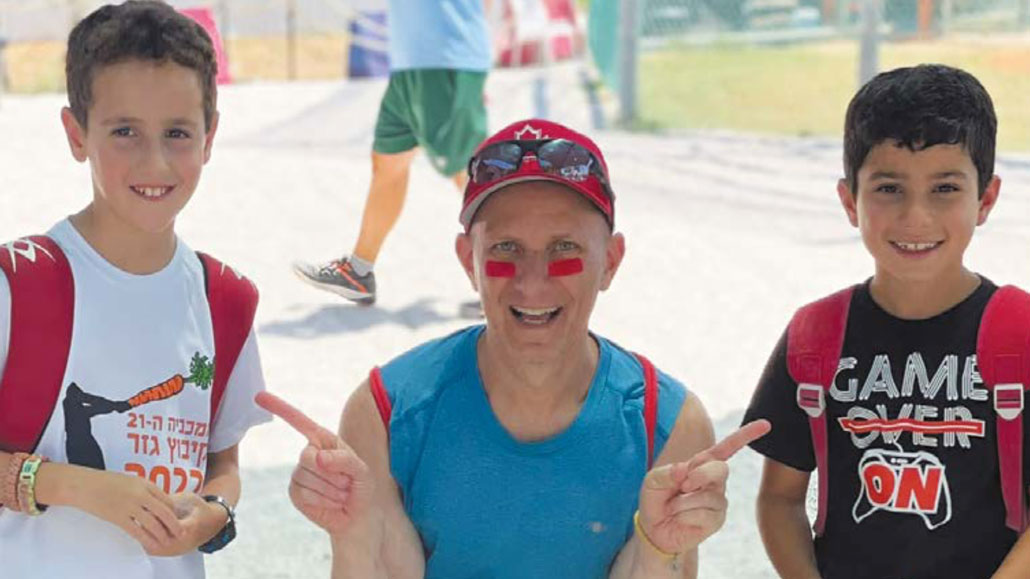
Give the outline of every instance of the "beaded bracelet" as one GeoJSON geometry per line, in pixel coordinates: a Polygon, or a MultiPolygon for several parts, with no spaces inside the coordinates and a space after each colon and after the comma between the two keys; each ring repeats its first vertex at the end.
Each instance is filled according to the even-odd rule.
{"type": "Polygon", "coordinates": [[[35,497],[35,490],[36,476],[39,466],[49,459],[36,455],[32,455],[24,461],[19,476],[18,493],[19,502],[27,513],[32,516],[37,516],[46,510],[47,506],[37,504],[35,497]]]}
{"type": "Polygon", "coordinates": [[[634,513],[634,524],[636,533],[640,538],[642,542],[647,544],[654,551],[668,561],[673,561],[678,557],[679,553],[670,553],[665,551],[654,544],[644,531],[639,520],[639,510],[634,513]]]}
{"type": "Polygon", "coordinates": [[[20,512],[23,510],[18,500],[18,480],[22,465],[29,456],[27,453],[17,452],[12,455],[9,461],[7,470],[0,479],[0,504],[9,509],[16,512],[20,512]]]}

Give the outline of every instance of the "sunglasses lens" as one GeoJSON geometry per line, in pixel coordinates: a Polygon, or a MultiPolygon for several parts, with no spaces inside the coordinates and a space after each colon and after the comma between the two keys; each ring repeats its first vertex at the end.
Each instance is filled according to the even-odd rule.
{"type": "Polygon", "coordinates": [[[565,179],[576,182],[584,181],[595,167],[593,157],[587,149],[571,141],[559,139],[542,144],[537,151],[539,165],[541,169],[550,173],[559,175],[565,179]]]}
{"type": "Polygon", "coordinates": [[[479,154],[473,165],[473,179],[476,184],[486,184],[517,171],[523,155],[523,149],[516,143],[499,143],[488,147],[479,154]]]}

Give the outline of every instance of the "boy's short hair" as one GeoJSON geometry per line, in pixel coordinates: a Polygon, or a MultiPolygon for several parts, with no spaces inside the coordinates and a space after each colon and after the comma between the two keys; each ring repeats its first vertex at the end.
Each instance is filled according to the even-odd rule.
{"type": "Polygon", "coordinates": [[[65,70],[70,109],[83,129],[87,126],[89,108],[93,104],[92,84],[97,73],[103,67],[131,60],[139,60],[159,64],[171,62],[192,70],[198,74],[202,87],[205,129],[210,129],[215,114],[217,65],[212,40],[200,25],[163,2],[148,0],[130,0],[121,5],[106,5],[96,10],[78,23],[69,34],[65,70]]]}
{"type": "Polygon", "coordinates": [[[846,115],[844,133],[844,166],[846,177],[853,193],[857,193],[858,172],[872,148],[888,139],[894,140],[913,151],[923,150],[938,144],[962,144],[978,171],[979,196],[983,193],[994,173],[997,122],[991,97],[975,77],[960,69],[938,64],[924,64],[880,73],[860,89],[850,102],[846,115]]]}

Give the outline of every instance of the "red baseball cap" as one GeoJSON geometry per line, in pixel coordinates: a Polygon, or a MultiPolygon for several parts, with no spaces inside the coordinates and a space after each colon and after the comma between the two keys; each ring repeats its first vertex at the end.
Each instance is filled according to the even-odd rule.
{"type": "Polygon", "coordinates": [[[567,140],[583,147],[596,159],[604,179],[600,179],[594,174],[547,172],[543,170],[532,151],[526,153],[517,170],[496,179],[477,184],[471,175],[465,189],[462,208],[459,219],[467,232],[475,214],[491,194],[509,185],[533,181],[551,181],[565,186],[581,194],[602,212],[610,226],[614,227],[614,195],[608,182],[608,168],[599,147],[589,138],[561,124],[541,119],[529,119],[510,124],[481,143],[477,148],[470,162],[470,169],[477,163],[480,153],[492,145],[499,143],[519,141],[567,140]]]}

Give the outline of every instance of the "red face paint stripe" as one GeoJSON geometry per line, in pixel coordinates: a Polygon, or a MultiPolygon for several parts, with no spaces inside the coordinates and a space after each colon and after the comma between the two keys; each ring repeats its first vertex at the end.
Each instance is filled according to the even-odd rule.
{"type": "Polygon", "coordinates": [[[548,276],[555,277],[574,275],[583,272],[583,264],[582,259],[578,258],[567,259],[550,262],[548,266],[548,276]]]}
{"type": "Polygon", "coordinates": [[[511,278],[515,276],[516,271],[515,264],[511,262],[507,262],[488,260],[485,264],[485,272],[487,277],[504,278],[511,278]]]}

